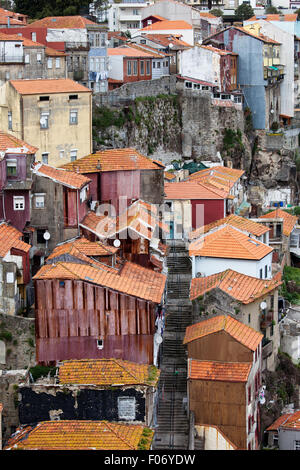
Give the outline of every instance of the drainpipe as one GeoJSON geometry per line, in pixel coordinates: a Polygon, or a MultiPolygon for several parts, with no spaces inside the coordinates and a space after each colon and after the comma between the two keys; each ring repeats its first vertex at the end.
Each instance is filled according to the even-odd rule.
{"type": "Polygon", "coordinates": [[[2,201],[3,211],[3,215],[5,222],[6,220],[5,206],[4,199],[4,190],[1,191],[2,197],[2,201]]]}
{"type": "Polygon", "coordinates": [[[77,190],[77,216],[78,232],[78,236],[80,236],[79,218],[79,190],[77,190]]]}

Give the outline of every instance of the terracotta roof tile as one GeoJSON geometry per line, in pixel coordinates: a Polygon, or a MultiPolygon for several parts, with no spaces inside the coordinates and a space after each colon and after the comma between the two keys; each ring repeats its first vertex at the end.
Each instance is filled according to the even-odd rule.
{"type": "Polygon", "coordinates": [[[231,362],[225,362],[209,361],[190,359],[188,369],[188,379],[197,380],[207,380],[229,382],[247,382],[252,365],[251,363],[231,362]]]}
{"type": "Polygon", "coordinates": [[[268,14],[266,15],[257,15],[250,18],[245,22],[247,23],[258,20],[260,16],[263,16],[263,20],[264,19],[267,21],[281,21],[281,17],[283,21],[293,21],[291,22],[297,21],[297,14],[287,14],[283,15],[277,14],[268,14]]]}
{"type": "Polygon", "coordinates": [[[121,171],[130,170],[153,169],[158,170],[160,167],[149,158],[141,154],[135,148],[124,148],[122,149],[116,149],[100,151],[96,153],[88,155],[73,162],[63,165],[62,168],[64,168],[79,172],[84,174],[89,173],[109,171],[121,171]],[[97,167],[100,163],[100,168],[97,167]]]}
{"type": "Polygon", "coordinates": [[[204,226],[196,229],[189,233],[189,239],[192,240],[197,238],[203,234],[208,232],[220,226],[227,225],[234,227],[247,232],[253,235],[258,237],[271,230],[263,224],[255,222],[250,219],[245,218],[234,214],[230,214],[230,215],[222,219],[220,219],[204,226]]]}
{"type": "Polygon", "coordinates": [[[176,175],[173,173],[166,171],[164,173],[164,178],[169,181],[174,180],[176,180],[176,175]]]}
{"type": "Polygon", "coordinates": [[[226,332],[236,340],[254,352],[264,336],[250,327],[229,316],[224,315],[220,315],[187,327],[186,330],[183,345],[206,336],[212,334],[222,331],[226,332]]]}
{"type": "Polygon", "coordinates": [[[28,26],[36,28],[37,27],[46,27],[51,29],[56,28],[68,28],[77,29],[75,28],[81,29],[86,28],[87,25],[95,25],[98,24],[82,16],[77,15],[73,16],[67,16],[47,17],[37,20],[33,22],[28,26]]]}
{"type": "MultiPolygon", "coordinates": [[[[137,450],[145,427],[141,425],[131,424],[115,423],[106,421],[68,420],[61,420],[59,421],[46,421],[38,423],[36,426],[29,426],[19,429],[9,440],[4,449],[7,450],[109,450],[137,450]]],[[[148,450],[150,447],[154,432],[151,432],[148,441],[148,450]]]]}
{"type": "Polygon", "coordinates": [[[181,35],[169,34],[171,35],[165,34],[158,34],[142,33],[142,36],[149,40],[160,44],[166,47],[168,47],[171,42],[173,45],[181,48],[182,47],[186,48],[187,47],[191,48],[190,47],[192,46],[179,38],[183,36],[181,35]]]}
{"type": "Polygon", "coordinates": [[[160,31],[171,30],[182,30],[193,29],[192,25],[182,20],[172,21],[166,20],[164,21],[159,21],[152,24],[140,30],[143,31],[141,32],[147,31],[162,30],[160,31]]]}
{"type": "Polygon", "coordinates": [[[248,304],[254,301],[277,288],[282,284],[281,277],[281,273],[280,273],[269,280],[260,279],[242,274],[229,269],[228,270],[215,274],[201,278],[193,278],[191,282],[190,299],[193,300],[216,288],[220,289],[228,295],[233,298],[244,304],[248,304]]]}
{"type": "Polygon", "coordinates": [[[110,56],[116,56],[137,57],[141,57],[152,58],[161,57],[161,54],[155,52],[149,51],[145,51],[142,47],[140,48],[133,45],[129,46],[125,45],[123,46],[112,48],[108,48],[107,51],[107,55],[110,56]]]}
{"type": "Polygon", "coordinates": [[[91,182],[91,180],[85,176],[81,174],[76,172],[54,167],[38,162],[34,164],[32,171],[39,176],[45,177],[51,179],[55,182],[57,182],[68,187],[76,189],[80,189],[91,182]]]}
{"type": "Polygon", "coordinates": [[[298,221],[298,217],[292,215],[285,211],[280,209],[276,209],[276,210],[270,212],[259,217],[262,218],[282,218],[283,220],[283,234],[287,236],[289,236],[294,228],[298,221]]]}
{"type": "Polygon", "coordinates": [[[198,199],[225,199],[228,194],[204,183],[197,181],[193,181],[187,180],[185,181],[166,183],[164,189],[165,195],[165,199],[170,199],[179,200],[183,199],[187,200],[198,199]]]}
{"type": "Polygon", "coordinates": [[[130,205],[123,213],[116,217],[97,215],[90,212],[85,217],[80,225],[85,228],[91,231],[99,237],[103,239],[112,238],[121,232],[128,231],[130,235],[133,232],[141,237],[150,240],[157,236],[156,230],[157,226],[167,233],[169,232],[169,228],[167,224],[161,222],[157,216],[155,205],[148,204],[141,200],[138,200],[130,205]]]}
{"type": "Polygon", "coordinates": [[[4,222],[0,223],[0,257],[4,257],[12,248],[15,248],[22,251],[26,253],[30,250],[31,246],[20,239],[24,235],[20,231],[4,222]]]}
{"type": "Polygon", "coordinates": [[[19,139],[14,136],[9,134],[2,131],[0,131],[0,150],[6,152],[7,149],[21,149],[20,153],[29,154],[34,154],[37,152],[38,148],[32,146],[24,141],[19,139]]]}
{"type": "Polygon", "coordinates": [[[244,173],[244,170],[234,169],[222,166],[214,166],[214,167],[198,171],[189,176],[189,179],[204,182],[211,185],[229,192],[234,185],[241,177],[244,173]]]}
{"type": "Polygon", "coordinates": [[[202,256],[220,258],[242,259],[255,260],[260,260],[273,251],[273,248],[255,239],[249,237],[238,230],[228,225],[227,225],[211,233],[204,234],[202,237],[190,243],[189,248],[189,256],[202,256]]]}
{"type": "Polygon", "coordinates": [[[293,413],[287,413],[282,415],[269,426],[266,430],[267,431],[277,431],[279,427],[286,428],[296,428],[300,429],[300,411],[297,411],[293,413]]]}
{"type": "Polygon", "coordinates": [[[89,256],[93,257],[98,256],[111,256],[117,252],[118,248],[112,246],[106,245],[100,241],[92,242],[83,237],[78,238],[71,242],[66,242],[55,247],[52,253],[48,256],[47,261],[57,258],[62,255],[69,254],[79,258],[88,262],[92,262],[92,260],[88,258],[89,256]]]}
{"type": "Polygon", "coordinates": [[[90,89],[70,79],[66,78],[64,79],[61,78],[57,79],[42,79],[30,80],[26,79],[20,80],[10,80],[9,83],[16,89],[19,94],[24,95],[46,94],[67,93],[74,93],[72,92],[80,93],[82,92],[87,93],[91,93],[90,89]]]}
{"type": "Polygon", "coordinates": [[[231,55],[239,55],[236,53],[231,51],[227,51],[220,49],[217,48],[210,45],[198,45],[197,47],[205,49],[218,54],[222,56],[231,55]]]}
{"type": "Polygon", "coordinates": [[[160,303],[164,291],[166,280],[166,276],[125,260],[124,266],[121,269],[113,268],[103,265],[98,267],[84,264],[65,262],[59,262],[55,264],[49,264],[42,266],[32,279],[77,279],[110,288],[115,291],[122,292],[122,293],[155,303],[160,303]]]}
{"type": "Polygon", "coordinates": [[[159,371],[156,367],[145,364],[139,364],[119,359],[97,359],[75,360],[64,361],[59,368],[59,383],[64,384],[91,384],[100,386],[133,385],[141,385],[156,386],[159,378],[159,371]],[[155,369],[155,374],[152,373],[155,369]]]}

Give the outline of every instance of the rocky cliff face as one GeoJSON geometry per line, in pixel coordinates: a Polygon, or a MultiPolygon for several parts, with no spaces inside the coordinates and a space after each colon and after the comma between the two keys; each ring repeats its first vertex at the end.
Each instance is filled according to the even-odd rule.
{"type": "Polygon", "coordinates": [[[108,148],[135,147],[143,153],[168,164],[173,160],[192,159],[196,161],[211,161],[220,162],[220,156],[225,165],[244,169],[248,178],[248,201],[262,207],[270,189],[291,187],[293,196],[298,195],[298,184],[295,157],[295,147],[288,145],[283,134],[272,135],[262,131],[253,131],[251,127],[251,115],[249,110],[244,111],[233,103],[212,100],[209,92],[196,93],[180,90],[175,94],[170,94],[136,98],[132,100],[130,105],[111,108],[107,108],[94,106],[94,151],[108,148]]]}

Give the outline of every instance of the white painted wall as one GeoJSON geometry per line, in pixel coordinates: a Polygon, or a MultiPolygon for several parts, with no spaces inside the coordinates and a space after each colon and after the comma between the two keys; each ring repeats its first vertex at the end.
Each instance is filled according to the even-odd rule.
{"type": "Polygon", "coordinates": [[[283,21],[285,22],[271,22],[263,20],[259,20],[258,22],[261,26],[261,33],[281,43],[280,52],[280,64],[285,66],[285,71],[284,79],[280,85],[280,114],[284,114],[290,116],[294,116],[294,33],[290,30],[286,31],[277,23],[289,23],[293,24],[293,22],[283,21]]]}
{"type": "Polygon", "coordinates": [[[69,28],[61,29],[52,29],[48,28],[47,30],[47,34],[46,38],[47,42],[87,42],[87,31],[85,28],[79,29],[73,29],[69,28]]]}
{"type": "Polygon", "coordinates": [[[133,37],[138,34],[138,36],[141,32],[145,33],[154,34],[178,35],[182,36],[180,39],[191,45],[194,45],[194,34],[193,29],[178,29],[170,30],[172,29],[164,30],[160,30],[156,29],[154,30],[149,30],[147,31],[143,30],[139,31],[132,35],[132,37],[133,37]]]}
{"type": "Polygon", "coordinates": [[[204,450],[235,450],[235,448],[224,436],[216,426],[202,425],[196,425],[195,428],[199,437],[204,439],[204,450]]]}
{"type": "Polygon", "coordinates": [[[220,71],[220,55],[201,47],[196,46],[192,48],[187,50],[181,51],[178,54],[179,70],[181,75],[205,81],[216,84],[216,86],[220,86],[221,82],[220,71]]]}
{"type": "Polygon", "coordinates": [[[166,58],[160,59],[153,59],[152,62],[152,79],[160,78],[161,76],[165,75],[169,75],[169,66],[165,66],[164,64],[169,62],[169,58],[167,56],[166,58]],[[160,67],[158,67],[158,62],[160,65],[160,67]],[[155,67],[154,65],[155,63],[155,67]]]}
{"type": "Polygon", "coordinates": [[[243,274],[258,278],[260,277],[260,269],[263,269],[263,278],[265,278],[265,267],[267,264],[267,279],[270,279],[272,276],[272,252],[260,260],[249,260],[225,258],[212,258],[206,257],[192,256],[192,277],[194,278],[198,272],[203,274],[207,276],[221,272],[227,269],[231,269],[243,274]]]}
{"type": "Polygon", "coordinates": [[[17,62],[21,62],[21,60],[23,56],[23,44],[21,40],[19,41],[5,41],[1,40],[0,43],[0,57],[3,62],[9,58],[9,62],[13,62],[13,60],[11,60],[15,58],[17,62]]]}
{"type": "Polygon", "coordinates": [[[121,56],[111,55],[113,56],[108,56],[108,63],[109,61],[108,67],[109,69],[108,74],[109,78],[115,79],[118,80],[123,80],[123,58],[124,56],[119,55],[121,56]]]}

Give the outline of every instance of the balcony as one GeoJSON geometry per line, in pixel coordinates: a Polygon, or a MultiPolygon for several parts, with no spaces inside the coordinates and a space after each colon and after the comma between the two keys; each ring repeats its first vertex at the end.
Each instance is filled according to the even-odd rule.
{"type": "Polygon", "coordinates": [[[262,330],[266,330],[266,328],[272,325],[273,319],[273,311],[271,310],[265,313],[262,313],[260,323],[260,327],[262,330]]]}
{"type": "Polygon", "coordinates": [[[278,65],[274,66],[264,66],[264,79],[267,83],[267,85],[271,85],[281,81],[284,77],[284,66],[282,65],[278,65]]]}
{"type": "Polygon", "coordinates": [[[71,51],[71,50],[82,51],[88,51],[90,50],[90,46],[89,42],[66,42],[65,45],[65,49],[71,51]]]}

